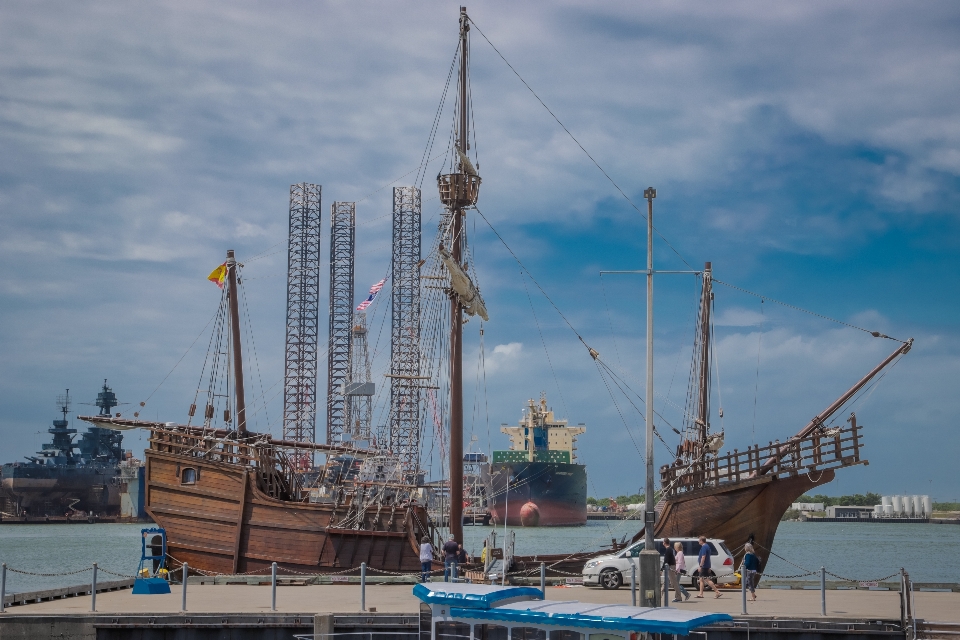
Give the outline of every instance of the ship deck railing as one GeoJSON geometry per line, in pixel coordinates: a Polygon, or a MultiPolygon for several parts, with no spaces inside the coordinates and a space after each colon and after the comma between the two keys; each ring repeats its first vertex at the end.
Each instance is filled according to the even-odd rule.
{"type": "Polygon", "coordinates": [[[791,476],[866,463],[860,456],[861,442],[860,425],[851,424],[836,431],[819,430],[809,435],[784,442],[772,441],[767,445],[753,445],[744,450],[735,449],[731,452],[702,460],[691,461],[680,459],[671,464],[661,467],[661,482],[667,496],[676,495],[695,490],[766,477],[791,476]]]}

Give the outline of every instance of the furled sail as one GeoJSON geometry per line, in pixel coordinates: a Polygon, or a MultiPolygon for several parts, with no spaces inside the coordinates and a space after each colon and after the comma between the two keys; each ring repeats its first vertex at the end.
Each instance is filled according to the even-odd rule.
{"type": "Polygon", "coordinates": [[[468,156],[459,149],[455,148],[456,151],[460,159],[461,163],[462,170],[467,174],[473,176],[477,176],[479,175],[477,171],[468,156]]]}
{"type": "Polygon", "coordinates": [[[441,247],[438,252],[450,276],[451,287],[459,298],[465,312],[470,316],[479,315],[485,321],[489,321],[487,311],[479,291],[470,278],[456,262],[448,251],[441,247]]]}

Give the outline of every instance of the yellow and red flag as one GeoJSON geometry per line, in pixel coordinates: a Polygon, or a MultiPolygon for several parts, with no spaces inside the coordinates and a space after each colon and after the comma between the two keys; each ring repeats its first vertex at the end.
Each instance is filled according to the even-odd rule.
{"type": "Polygon", "coordinates": [[[207,278],[221,289],[223,289],[225,279],[227,275],[227,267],[225,262],[213,270],[207,278]]]}

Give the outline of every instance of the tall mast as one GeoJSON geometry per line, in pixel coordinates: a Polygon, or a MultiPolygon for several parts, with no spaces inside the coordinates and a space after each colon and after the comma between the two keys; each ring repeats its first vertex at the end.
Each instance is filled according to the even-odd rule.
{"type": "MultiPolygon", "coordinates": [[[[450,531],[457,541],[463,541],[462,519],[463,501],[463,400],[462,377],[462,330],[463,310],[458,298],[453,297],[451,307],[450,360],[451,364],[450,381],[450,408],[451,412],[450,427],[450,531]]],[[[467,37],[469,29],[466,7],[461,6],[460,25],[459,112],[459,126],[457,145],[462,157],[466,156],[468,148],[467,72],[468,66],[468,46],[467,37]]],[[[463,258],[464,203],[458,198],[452,209],[453,219],[451,256],[457,265],[462,265],[463,258]]],[[[461,167],[460,174],[466,174],[465,168],[461,167]]]]}
{"type": "Polygon", "coordinates": [[[697,413],[697,428],[699,443],[705,443],[709,430],[710,371],[710,333],[712,290],[712,267],[711,262],[706,262],[704,267],[700,317],[701,323],[699,328],[701,348],[700,356],[697,413]]]}
{"type": "Polygon", "coordinates": [[[235,259],[234,250],[228,250],[226,262],[228,279],[228,291],[232,337],[232,344],[234,367],[237,431],[240,436],[246,435],[245,405],[243,380],[243,372],[241,348],[241,338],[238,307],[238,298],[237,275],[236,271],[237,263],[235,259]]]}

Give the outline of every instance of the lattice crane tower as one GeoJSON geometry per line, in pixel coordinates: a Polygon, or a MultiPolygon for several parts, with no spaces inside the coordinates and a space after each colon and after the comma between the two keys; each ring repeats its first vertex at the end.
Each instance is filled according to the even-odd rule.
{"type": "MultiPolygon", "coordinates": [[[[316,441],[316,400],[320,273],[320,220],[321,185],[301,183],[290,186],[287,298],[284,393],[283,439],[295,441],[316,441]]],[[[300,467],[309,466],[311,459],[308,453],[296,461],[300,467]]]]}
{"type": "Polygon", "coordinates": [[[357,310],[354,315],[354,325],[352,331],[351,354],[347,383],[345,387],[346,415],[348,432],[353,440],[371,440],[372,408],[372,397],[375,393],[375,386],[371,379],[371,366],[368,350],[366,312],[357,310]]]}
{"type": "Polygon", "coordinates": [[[391,377],[391,400],[389,422],[389,448],[400,460],[408,479],[415,479],[419,471],[421,430],[420,410],[421,390],[420,320],[421,212],[421,191],[415,187],[394,187],[392,264],[391,271],[392,288],[391,377]]]}
{"type": "Polygon", "coordinates": [[[351,439],[347,413],[345,390],[350,368],[353,321],[355,237],[355,202],[334,202],[331,209],[329,325],[327,404],[327,444],[340,443],[351,439]]]}

